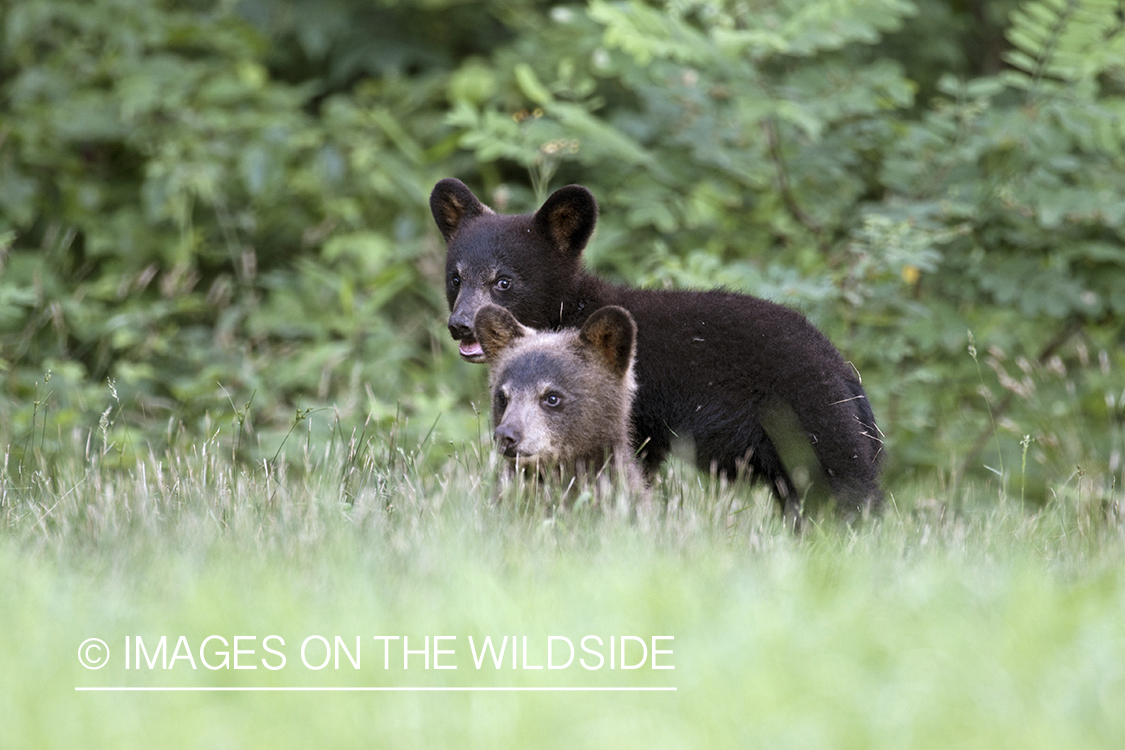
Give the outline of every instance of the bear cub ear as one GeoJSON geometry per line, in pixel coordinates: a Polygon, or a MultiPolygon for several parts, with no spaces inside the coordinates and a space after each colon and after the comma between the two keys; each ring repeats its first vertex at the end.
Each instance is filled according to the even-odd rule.
{"type": "Polygon", "coordinates": [[[630,313],[622,307],[614,306],[607,306],[599,309],[590,316],[581,330],[580,340],[594,351],[616,377],[623,377],[629,369],[635,357],[636,325],[630,313]]]}
{"type": "Polygon", "coordinates": [[[464,183],[454,178],[447,178],[438,182],[431,193],[430,202],[431,212],[440,231],[448,244],[464,220],[475,218],[485,213],[492,213],[491,209],[480,202],[464,183]]]}
{"type": "Polygon", "coordinates": [[[492,304],[487,304],[479,309],[474,320],[474,334],[480,345],[489,364],[495,362],[505,349],[516,340],[531,331],[518,322],[516,318],[505,308],[492,304]]]}
{"type": "Polygon", "coordinates": [[[584,187],[577,185],[571,185],[559,189],[552,194],[534,216],[534,223],[541,234],[548,239],[559,252],[570,258],[576,258],[581,254],[592,234],[596,223],[598,210],[596,201],[591,193],[584,187]]]}

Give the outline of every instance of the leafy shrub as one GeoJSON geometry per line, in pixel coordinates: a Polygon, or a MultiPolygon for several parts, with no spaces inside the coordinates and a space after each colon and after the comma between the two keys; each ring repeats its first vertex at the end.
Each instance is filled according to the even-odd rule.
{"type": "Polygon", "coordinates": [[[133,444],[159,445],[237,422],[246,459],[270,458],[304,409],[312,432],[408,420],[407,433],[458,443],[478,433],[484,373],[459,363],[444,331],[443,250],[425,206],[429,189],[440,176],[460,176],[500,211],[531,211],[553,187],[577,181],[593,189],[604,211],[587,260],[601,274],[643,286],[728,286],[798,306],[828,332],[863,375],[886,435],[892,478],[937,470],[952,479],[991,468],[1039,499],[1082,464],[1107,467],[1106,493],[1120,467],[1125,270],[1122,100],[1125,32],[1117,3],[1106,0],[1051,0],[994,4],[979,18],[939,0],[826,0],[734,3],[676,0],[661,4],[594,0],[587,5],[439,0],[418,4],[296,0],[161,2],[32,0],[4,5],[0,145],[0,369],[0,419],[17,461],[26,449],[47,453],[62,430],[94,430],[107,405],[133,433],[133,444]]]}

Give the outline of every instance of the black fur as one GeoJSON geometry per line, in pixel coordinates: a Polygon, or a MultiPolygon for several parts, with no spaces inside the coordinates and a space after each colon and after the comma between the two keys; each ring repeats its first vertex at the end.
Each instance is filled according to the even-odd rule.
{"type": "Polygon", "coordinates": [[[638,389],[632,412],[634,432],[646,473],[651,476],[667,456],[677,437],[692,441],[698,468],[734,477],[746,473],[770,482],[786,514],[795,513],[801,501],[831,496],[842,509],[858,512],[881,503],[879,483],[881,443],[872,411],[856,373],[824,335],[796,311],[758,298],[724,291],[647,291],[615,286],[584,272],[580,257],[597,221],[597,203],[587,189],[572,185],[556,191],[534,215],[495,215],[458,180],[444,179],[434,187],[430,207],[447,244],[447,296],[450,309],[449,330],[468,360],[484,361],[465,352],[473,343],[472,321],[477,309],[490,302],[508,308],[522,324],[538,329],[579,328],[594,311],[606,305],[619,305],[631,313],[638,328],[635,368],[638,389]]]}

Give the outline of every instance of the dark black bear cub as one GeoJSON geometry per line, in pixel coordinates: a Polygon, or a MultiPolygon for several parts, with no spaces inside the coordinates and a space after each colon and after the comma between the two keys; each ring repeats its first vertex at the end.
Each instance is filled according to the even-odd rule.
{"type": "Polygon", "coordinates": [[[636,333],[635,323],[626,309],[607,306],[593,313],[580,330],[538,331],[524,326],[505,308],[490,304],[478,310],[473,332],[491,369],[492,424],[498,448],[518,466],[585,480],[598,478],[604,468],[611,468],[627,485],[637,490],[644,486],[631,446],[630,412],[636,388],[633,371],[636,333]]]}
{"type": "Polygon", "coordinates": [[[580,256],[595,227],[598,206],[588,189],[574,185],[558,189],[534,215],[499,215],[484,205],[457,179],[445,179],[436,184],[430,199],[433,216],[447,244],[446,279],[450,332],[466,361],[483,362],[487,358],[473,332],[474,317],[482,306],[492,303],[508,309],[522,324],[537,329],[580,328],[597,309],[610,304],[628,309],[637,325],[635,372],[638,389],[632,410],[633,438],[650,477],[667,456],[675,439],[691,440],[698,468],[731,476],[746,474],[770,481],[786,515],[797,515],[802,501],[818,502],[830,494],[841,509],[855,513],[878,505],[881,444],[872,411],[856,373],[824,335],[797,312],[759,298],[722,291],[647,291],[615,286],[584,272],[580,256]]]}

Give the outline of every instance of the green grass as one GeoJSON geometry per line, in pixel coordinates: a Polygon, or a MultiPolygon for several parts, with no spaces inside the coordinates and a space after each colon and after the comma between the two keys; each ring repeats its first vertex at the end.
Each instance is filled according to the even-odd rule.
{"type": "Polygon", "coordinates": [[[847,528],[830,522],[795,537],[784,529],[766,494],[712,481],[674,463],[655,490],[660,516],[637,518],[611,503],[555,512],[529,490],[497,486],[497,466],[486,447],[464,446],[433,472],[441,447],[428,446],[429,460],[378,436],[362,444],[340,441],[300,462],[269,467],[231,464],[230,447],[211,441],[115,468],[115,453],[78,444],[54,465],[3,466],[0,475],[0,743],[5,747],[591,747],[1116,748],[1125,745],[1125,540],[1119,503],[1083,489],[1090,476],[1062,484],[1050,506],[1033,512],[991,487],[899,489],[883,518],[847,528]],[[474,668],[467,637],[529,636],[529,665],[544,664],[547,637],[673,636],[667,670],[560,669],[474,668]],[[75,692],[78,686],[304,687],[415,686],[676,687],[672,692],[75,692]],[[273,633],[285,638],[286,668],[210,671],[197,661],[206,636],[257,635],[249,663],[260,664],[262,638],[273,633]],[[184,635],[199,668],[182,659],[171,669],[124,670],[124,639],[140,635],[150,648],[164,634],[170,651],[184,635]],[[425,636],[452,635],[442,660],[457,670],[425,670],[419,654],[405,671],[396,647],[386,671],[377,635],[409,636],[414,650],[425,636]],[[361,666],[310,670],[300,662],[300,643],[310,635],[361,641],[361,666]],[[109,666],[89,672],[76,659],[80,643],[94,636],[108,642],[109,666]]]}

